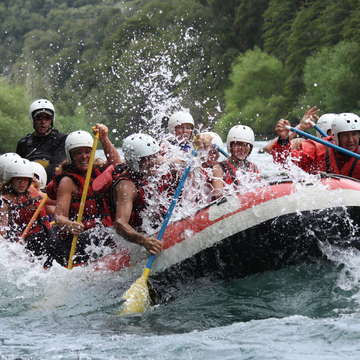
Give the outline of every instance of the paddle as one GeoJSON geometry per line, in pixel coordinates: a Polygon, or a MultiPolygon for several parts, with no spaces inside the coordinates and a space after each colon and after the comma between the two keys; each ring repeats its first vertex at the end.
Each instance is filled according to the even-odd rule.
{"type": "MultiPolygon", "coordinates": [[[[87,170],[84,185],[80,203],[79,209],[76,222],[81,223],[85,206],[86,199],[88,191],[91,175],[93,168],[94,161],[95,157],[95,154],[99,138],[99,133],[97,130],[95,133],[94,140],[90,156],[87,170]]],[[[74,235],[72,241],[71,248],[68,261],[67,269],[73,269],[73,258],[75,254],[77,245],[78,235],[74,235]]]]}
{"type": "MultiPolygon", "coordinates": [[[[146,265],[140,278],[137,279],[125,293],[122,298],[125,302],[123,304],[121,309],[118,314],[121,315],[144,312],[150,305],[150,297],[147,283],[153,263],[156,259],[156,255],[150,255],[146,265]]],[[[157,236],[158,241],[162,239],[178,199],[184,186],[186,180],[191,169],[192,159],[183,172],[170,205],[167,211],[159,232],[157,236]]],[[[196,156],[196,151],[192,149],[192,156],[196,156]]]]}
{"type": "Polygon", "coordinates": [[[231,156],[227,153],[227,152],[217,145],[215,144],[212,145],[212,146],[223,155],[228,158],[231,156]]]}
{"type": "Polygon", "coordinates": [[[308,120],[309,122],[315,129],[316,130],[320,133],[322,137],[327,137],[328,135],[317,125],[312,121],[310,120],[308,120]]]}
{"type": "Polygon", "coordinates": [[[288,129],[304,137],[315,141],[331,148],[332,148],[349,156],[356,157],[354,158],[360,159],[360,154],[356,153],[353,152],[337,145],[317,137],[296,128],[288,126],[285,127],[288,128],[288,129]]]}
{"type": "Polygon", "coordinates": [[[29,232],[32,226],[37,219],[48,198],[48,197],[49,196],[45,195],[40,202],[36,210],[30,220],[26,227],[22,233],[20,237],[20,238],[25,239],[29,232]]]}

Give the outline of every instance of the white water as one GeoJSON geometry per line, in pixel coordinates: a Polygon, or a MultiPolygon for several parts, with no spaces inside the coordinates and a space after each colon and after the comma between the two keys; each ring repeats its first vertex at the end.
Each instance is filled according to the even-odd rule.
{"type": "MultiPolygon", "coordinates": [[[[46,272],[39,264],[29,262],[20,245],[0,242],[0,359],[222,359],[357,359],[360,354],[359,296],[360,258],[358,252],[326,250],[329,257],[336,259],[340,267],[319,266],[303,266],[257,275],[230,283],[220,282],[214,283],[204,280],[199,284],[190,284],[173,303],[156,307],[143,315],[120,317],[116,315],[121,294],[141,272],[141,266],[118,273],[95,272],[88,268],[76,268],[70,271],[56,265],[46,272]]],[[[269,156],[255,151],[251,158],[268,174],[274,174],[279,170],[269,162],[269,156]]]]}

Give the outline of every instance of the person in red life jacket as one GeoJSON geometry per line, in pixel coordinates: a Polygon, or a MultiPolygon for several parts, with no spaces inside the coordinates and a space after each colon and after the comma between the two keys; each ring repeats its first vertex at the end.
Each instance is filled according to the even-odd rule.
{"type": "MultiPolygon", "coordinates": [[[[312,128],[315,124],[316,121],[318,126],[318,120],[320,120],[318,116],[319,109],[316,107],[312,107],[307,110],[297,126],[295,127],[303,131],[312,128]]],[[[299,138],[296,133],[289,133],[289,141],[292,149],[295,149],[299,147],[301,142],[305,140],[304,138],[299,138]]],[[[270,141],[263,147],[263,151],[268,153],[274,155],[273,149],[276,145],[278,141],[278,136],[270,141]]],[[[317,136],[321,136],[318,133],[317,136]]],[[[281,118],[280,122],[283,120],[281,118]]],[[[331,123],[330,126],[331,129],[331,123]]]]}
{"type": "Polygon", "coordinates": [[[41,201],[41,197],[30,193],[29,189],[32,182],[34,174],[33,167],[30,161],[18,157],[11,160],[5,167],[3,176],[4,182],[1,188],[0,211],[0,235],[10,241],[24,243],[27,251],[33,256],[45,256],[49,255],[49,234],[50,224],[44,207],[25,238],[20,237],[29,222],[41,201]]]}
{"type": "Polygon", "coordinates": [[[257,180],[259,171],[255,164],[247,160],[248,157],[253,149],[255,138],[253,130],[249,127],[244,125],[237,125],[231,128],[227,136],[227,149],[230,156],[229,158],[221,162],[213,167],[213,177],[212,181],[213,191],[213,199],[216,199],[222,196],[225,184],[239,186],[241,181],[241,176],[247,173],[252,173],[257,175],[255,177],[257,180]]]}
{"type": "MultiPolygon", "coordinates": [[[[281,159],[280,162],[287,157],[291,156],[291,160],[298,166],[305,171],[311,173],[325,172],[330,173],[339,174],[360,179],[360,164],[356,158],[346,155],[326,146],[311,140],[303,141],[299,150],[291,150],[288,140],[289,131],[286,127],[289,123],[286,119],[277,124],[277,129],[280,140],[273,151],[278,153],[273,159],[281,159]]],[[[360,123],[360,117],[352,113],[340,113],[333,119],[332,124],[333,141],[337,145],[353,152],[359,153],[360,123]]],[[[331,138],[325,138],[326,141],[331,138]]]]}
{"type": "MultiPolygon", "coordinates": [[[[87,261],[96,257],[95,253],[90,254],[88,247],[93,246],[97,247],[96,251],[102,252],[101,248],[106,251],[114,245],[112,236],[106,231],[106,227],[112,226],[108,195],[104,194],[98,194],[93,191],[92,182],[101,172],[100,167],[94,167],[91,177],[82,222],[78,223],[76,219],[78,213],[87,170],[94,139],[89,132],[79,130],[69,134],[65,143],[66,160],[61,169],[61,174],[55,177],[47,187],[47,192],[50,198],[56,199],[55,218],[56,225],[52,227],[52,240],[54,259],[65,267],[67,263],[73,236],[78,235],[77,249],[74,264],[86,263],[87,261]]],[[[99,138],[102,144],[107,159],[108,165],[120,163],[121,159],[116,149],[108,137],[108,129],[105,125],[97,124],[94,130],[99,131],[99,138]]]]}
{"type": "MultiPolygon", "coordinates": [[[[124,153],[125,161],[125,165],[121,165],[115,170],[113,187],[115,202],[115,220],[114,225],[118,233],[127,240],[145,247],[152,254],[158,254],[162,248],[162,243],[153,237],[141,232],[143,223],[142,215],[147,207],[148,190],[150,181],[154,179],[161,163],[160,147],[156,140],[146,134],[133,134],[124,139],[122,148],[124,153]]],[[[152,197],[154,203],[156,196],[172,187],[173,181],[171,176],[163,175],[154,186],[152,197]]]]}
{"type": "Polygon", "coordinates": [[[198,155],[197,158],[200,162],[195,162],[194,167],[189,174],[188,185],[184,188],[182,196],[183,201],[189,201],[193,204],[192,207],[196,206],[201,207],[211,202],[213,189],[212,180],[213,167],[227,158],[218,151],[218,148],[224,150],[224,144],[220,136],[214,132],[209,131],[207,132],[203,132],[194,137],[194,145],[197,150],[198,155]]]}

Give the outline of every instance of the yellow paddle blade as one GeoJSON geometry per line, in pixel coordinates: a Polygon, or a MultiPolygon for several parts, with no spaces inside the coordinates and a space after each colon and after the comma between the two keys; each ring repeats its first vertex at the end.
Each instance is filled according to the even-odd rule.
{"type": "Polygon", "coordinates": [[[148,285],[147,283],[150,271],[151,269],[145,268],[143,273],[141,277],[137,279],[125,293],[122,298],[122,299],[126,301],[122,304],[122,309],[118,312],[118,315],[123,315],[137,313],[145,312],[150,306],[151,302],[148,285]]]}

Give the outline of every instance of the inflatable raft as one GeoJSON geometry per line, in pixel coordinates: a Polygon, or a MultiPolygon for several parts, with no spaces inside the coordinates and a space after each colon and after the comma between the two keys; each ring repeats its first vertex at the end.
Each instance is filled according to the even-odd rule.
{"type": "MultiPolygon", "coordinates": [[[[170,283],[173,288],[178,284],[202,277],[219,278],[238,278],[260,272],[279,269],[285,266],[325,259],[321,245],[328,244],[344,247],[354,246],[359,247],[356,235],[360,218],[360,181],[335,175],[322,177],[313,182],[294,183],[288,180],[272,183],[252,191],[231,196],[214,203],[198,211],[194,215],[169,224],[164,236],[164,249],[154,264],[151,277],[154,288],[161,294],[161,287],[168,290],[170,283]]],[[[109,269],[116,269],[117,262],[129,266],[132,260],[125,262],[124,254],[112,255],[112,260],[107,262],[109,269]]]]}

